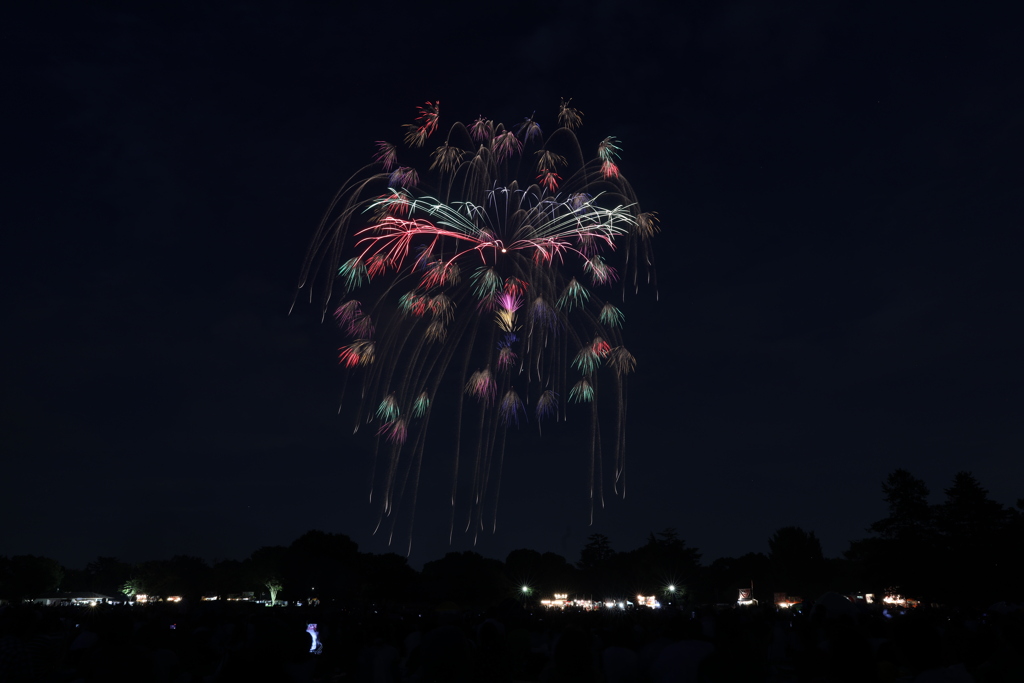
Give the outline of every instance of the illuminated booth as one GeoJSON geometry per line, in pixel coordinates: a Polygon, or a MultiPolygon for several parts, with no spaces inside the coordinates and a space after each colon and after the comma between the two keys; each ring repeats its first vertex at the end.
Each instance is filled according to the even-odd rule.
{"type": "Polygon", "coordinates": [[[753,598],[753,589],[752,588],[742,588],[738,589],[738,594],[737,605],[742,606],[754,606],[758,604],[756,599],[753,598]]]}
{"type": "Polygon", "coordinates": [[[799,596],[791,596],[784,592],[776,592],[774,595],[774,603],[777,608],[784,609],[789,609],[802,603],[803,599],[799,596]]]}
{"type": "Polygon", "coordinates": [[[32,603],[42,605],[58,605],[65,604],[81,606],[93,606],[103,604],[120,604],[123,600],[94,592],[84,591],[77,592],[68,592],[50,593],[39,596],[31,600],[32,603]]]}

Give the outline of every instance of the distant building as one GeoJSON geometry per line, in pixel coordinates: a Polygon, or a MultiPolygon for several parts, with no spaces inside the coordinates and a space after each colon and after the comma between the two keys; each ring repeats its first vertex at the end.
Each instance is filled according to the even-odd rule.
{"type": "Polygon", "coordinates": [[[124,600],[94,592],[82,591],[77,592],[59,592],[44,594],[29,601],[35,604],[46,605],[58,605],[62,604],[81,605],[116,604],[120,604],[124,600]]]}
{"type": "Polygon", "coordinates": [[[229,593],[226,599],[229,601],[255,601],[255,592],[251,591],[246,592],[238,593],[229,593]]]}

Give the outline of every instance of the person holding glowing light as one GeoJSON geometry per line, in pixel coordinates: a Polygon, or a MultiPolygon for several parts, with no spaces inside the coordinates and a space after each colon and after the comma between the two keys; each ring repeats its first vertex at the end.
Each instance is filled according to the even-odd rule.
{"type": "Polygon", "coordinates": [[[323,649],[322,643],[320,641],[318,635],[318,626],[314,623],[309,623],[306,630],[311,637],[311,646],[309,652],[315,654],[321,654],[323,649]]]}

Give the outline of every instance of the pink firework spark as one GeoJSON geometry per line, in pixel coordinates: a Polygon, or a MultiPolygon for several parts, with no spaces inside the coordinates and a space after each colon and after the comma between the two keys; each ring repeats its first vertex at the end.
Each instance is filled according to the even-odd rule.
{"type": "Polygon", "coordinates": [[[361,308],[360,302],[356,300],[351,300],[345,302],[338,306],[334,313],[334,317],[339,326],[343,328],[347,328],[353,320],[363,315],[361,308]]]}
{"type": "Polygon", "coordinates": [[[373,158],[377,162],[382,164],[385,171],[391,171],[398,166],[397,155],[397,149],[394,144],[384,141],[376,141],[377,151],[373,158]]]}
{"type": "Polygon", "coordinates": [[[334,316],[337,324],[351,336],[359,338],[369,338],[373,336],[374,328],[371,318],[362,312],[360,302],[356,300],[351,300],[340,305],[336,310],[334,316]]]}
{"type": "Polygon", "coordinates": [[[397,186],[403,188],[416,188],[419,184],[419,175],[415,168],[407,167],[400,167],[391,172],[389,177],[389,181],[393,186],[397,186]]]}
{"type": "Polygon", "coordinates": [[[504,309],[511,312],[517,311],[523,304],[523,300],[521,297],[509,292],[504,292],[497,297],[497,303],[504,309]]]}
{"type": "Polygon", "coordinates": [[[492,148],[498,159],[503,161],[510,159],[512,155],[521,152],[522,148],[522,144],[512,131],[506,131],[495,136],[492,143],[492,148]]]}
{"type": "Polygon", "coordinates": [[[506,370],[514,365],[517,359],[517,355],[512,350],[510,346],[501,346],[498,353],[497,364],[501,369],[506,370]]]}
{"type": "Polygon", "coordinates": [[[378,435],[383,436],[390,442],[394,444],[401,444],[406,441],[408,434],[408,426],[404,418],[400,418],[383,424],[378,429],[378,435]]]}
{"type": "Polygon", "coordinates": [[[468,127],[471,137],[475,142],[482,143],[492,139],[494,132],[494,124],[492,120],[486,118],[481,115],[468,127]]]}
{"type": "Polygon", "coordinates": [[[466,386],[466,392],[475,397],[486,405],[491,405],[496,398],[497,386],[491,374],[490,370],[485,368],[484,370],[477,371],[472,374],[466,386]]]}

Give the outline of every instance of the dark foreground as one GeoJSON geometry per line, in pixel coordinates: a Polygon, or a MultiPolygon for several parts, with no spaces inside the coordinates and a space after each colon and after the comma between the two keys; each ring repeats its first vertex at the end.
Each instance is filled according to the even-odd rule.
{"type": "Polygon", "coordinates": [[[349,610],[331,606],[275,608],[219,603],[133,607],[40,607],[21,605],[0,607],[0,682],[40,681],[51,683],[126,681],[173,683],[359,681],[373,682],[492,681],[719,682],[1024,681],[1024,611],[1004,609],[968,613],[922,608],[901,613],[828,602],[799,614],[758,608],[572,613],[529,611],[511,602],[486,612],[383,610],[349,610]],[[316,623],[323,652],[310,654],[309,623],[316,623]]]}

